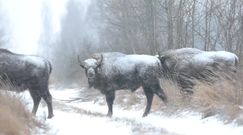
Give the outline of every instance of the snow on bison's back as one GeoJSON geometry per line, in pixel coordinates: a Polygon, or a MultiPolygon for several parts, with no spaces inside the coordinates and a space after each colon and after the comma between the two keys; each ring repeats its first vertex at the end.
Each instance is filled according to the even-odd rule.
{"type": "Polygon", "coordinates": [[[105,75],[112,77],[112,75],[117,74],[124,74],[135,71],[141,74],[146,72],[155,73],[158,75],[160,68],[160,60],[155,57],[147,55],[126,55],[122,57],[113,58],[107,57],[105,57],[107,55],[104,55],[104,61],[102,68],[103,72],[104,70],[105,75]],[[149,69],[150,67],[150,71],[149,69]]]}

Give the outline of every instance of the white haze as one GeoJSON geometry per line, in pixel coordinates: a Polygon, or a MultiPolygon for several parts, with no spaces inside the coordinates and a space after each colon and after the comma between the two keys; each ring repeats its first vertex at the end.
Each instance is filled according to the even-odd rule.
{"type": "MultiPolygon", "coordinates": [[[[48,16],[50,16],[48,21],[50,26],[48,30],[48,36],[51,36],[54,40],[55,38],[61,30],[61,20],[65,13],[66,4],[69,0],[10,0],[0,0],[0,18],[2,19],[0,23],[4,34],[4,39],[5,41],[3,47],[11,50],[17,53],[28,54],[38,54],[40,49],[45,46],[41,44],[40,40],[41,36],[46,36],[42,34],[43,32],[44,19],[45,15],[45,10],[48,10],[48,16]]],[[[89,5],[90,1],[88,0],[79,0],[81,5],[89,5]]],[[[86,14],[86,8],[84,10],[84,14],[86,14]]]]}
{"type": "Polygon", "coordinates": [[[8,41],[6,47],[12,50],[13,51],[20,53],[26,53],[28,54],[37,52],[38,42],[42,27],[41,20],[41,1],[23,0],[24,1],[14,0],[9,0],[5,1],[1,0],[1,7],[4,13],[7,22],[5,22],[6,31],[9,31],[6,36],[8,37],[8,41]]]}

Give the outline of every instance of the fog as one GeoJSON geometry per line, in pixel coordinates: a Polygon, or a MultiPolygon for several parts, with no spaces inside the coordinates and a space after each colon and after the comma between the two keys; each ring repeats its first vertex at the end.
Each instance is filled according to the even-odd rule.
{"type": "Polygon", "coordinates": [[[0,46],[16,53],[24,54],[39,55],[44,57],[51,61],[52,65],[53,65],[52,82],[57,83],[69,83],[79,76],[75,72],[81,71],[78,66],[77,59],[77,55],[83,54],[82,56],[90,54],[86,51],[81,51],[84,46],[87,50],[92,49],[91,46],[92,42],[97,42],[89,38],[96,38],[94,31],[91,27],[91,20],[89,15],[87,14],[89,6],[91,2],[90,0],[35,0],[37,1],[27,0],[20,1],[18,0],[10,0],[6,1],[2,0],[0,2],[0,46]]]}
{"type": "Polygon", "coordinates": [[[82,82],[83,73],[77,61],[78,54],[82,60],[88,57],[93,53],[98,52],[116,51],[125,53],[148,54],[154,55],[165,50],[186,47],[193,47],[205,50],[224,50],[236,53],[241,58],[242,54],[243,36],[243,0],[237,0],[230,1],[226,0],[220,1],[209,0],[205,1],[201,0],[190,0],[186,1],[180,0],[171,0],[144,1],[136,0],[132,1],[128,0],[105,0],[101,1],[97,0],[24,0],[20,1],[16,0],[0,0],[0,46],[17,53],[41,55],[51,61],[54,69],[51,78],[51,83],[59,83],[64,85],[82,82]]]}
{"type": "Polygon", "coordinates": [[[71,0],[67,1],[63,1],[61,6],[65,7],[58,13],[62,13],[59,18],[56,18],[56,25],[52,19],[51,12],[55,13],[52,9],[56,9],[47,4],[46,2],[45,9],[43,12],[44,17],[43,22],[43,29],[44,31],[41,36],[40,41],[41,45],[40,50],[40,54],[47,55],[47,58],[52,62],[53,66],[53,77],[54,83],[60,83],[65,85],[69,85],[71,83],[75,83],[76,80],[81,78],[81,69],[78,64],[77,57],[79,55],[84,56],[83,51],[86,55],[90,52],[85,48],[89,48],[92,44],[93,41],[89,35],[92,28],[91,28],[88,17],[87,12],[90,2],[85,0],[77,1],[79,0],[71,0]]]}
{"type": "Polygon", "coordinates": [[[4,44],[0,45],[11,50],[18,53],[32,54],[36,54],[38,50],[38,41],[42,30],[41,9],[41,1],[37,1],[25,0],[22,1],[12,0],[5,1],[1,0],[1,31],[4,35],[3,36],[4,44]],[[31,6],[27,6],[28,2],[31,6]]]}

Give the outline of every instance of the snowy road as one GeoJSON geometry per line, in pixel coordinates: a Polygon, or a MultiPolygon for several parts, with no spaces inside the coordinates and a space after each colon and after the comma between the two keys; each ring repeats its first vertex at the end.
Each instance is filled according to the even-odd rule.
{"type": "MultiPolygon", "coordinates": [[[[91,95],[85,95],[88,93],[83,90],[73,89],[67,89],[63,90],[50,90],[54,98],[53,100],[54,110],[55,116],[51,119],[45,119],[47,115],[47,109],[44,102],[41,103],[37,114],[38,119],[43,120],[46,125],[50,128],[48,131],[38,131],[37,135],[41,135],[45,134],[52,135],[65,135],[69,134],[76,135],[85,134],[94,135],[99,134],[114,135],[112,134],[121,135],[135,135],[139,134],[158,135],[212,135],[218,134],[223,135],[243,135],[243,127],[239,127],[233,124],[225,124],[214,117],[212,117],[205,119],[201,119],[201,115],[185,112],[181,113],[176,116],[165,116],[160,112],[154,112],[150,113],[147,117],[143,118],[141,117],[143,112],[143,107],[140,109],[123,109],[118,105],[114,105],[114,113],[112,118],[106,117],[107,109],[105,102],[100,93],[98,97],[91,97],[94,99],[89,99],[91,95]],[[72,102],[73,99],[80,98],[80,91],[83,95],[82,98],[72,102]]],[[[27,91],[25,95],[27,99],[30,98],[27,91]]],[[[29,103],[30,108],[32,107],[32,103],[29,103]]]]}

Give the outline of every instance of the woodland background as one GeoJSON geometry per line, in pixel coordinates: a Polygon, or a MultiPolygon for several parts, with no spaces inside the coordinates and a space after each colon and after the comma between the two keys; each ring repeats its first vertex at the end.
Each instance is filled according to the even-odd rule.
{"type": "MultiPolygon", "coordinates": [[[[241,59],[243,51],[243,0],[101,0],[91,0],[85,6],[77,0],[70,0],[66,2],[65,13],[61,18],[60,31],[54,38],[51,23],[53,17],[51,14],[52,11],[50,5],[46,4],[41,8],[43,29],[38,43],[39,47],[38,54],[48,58],[52,63],[54,67],[53,75],[56,81],[71,83],[67,79],[71,81],[78,79],[81,75],[76,72],[82,72],[77,62],[77,55],[84,59],[88,58],[92,53],[101,52],[116,51],[131,54],[146,54],[155,55],[159,52],[165,51],[169,49],[173,49],[185,47],[191,47],[209,51],[214,50],[226,50],[237,54],[241,59]]],[[[0,27],[0,45],[3,46],[13,39],[7,36],[8,31],[4,27],[0,27]]],[[[6,21],[4,14],[0,14],[0,20],[6,21]]]]}

